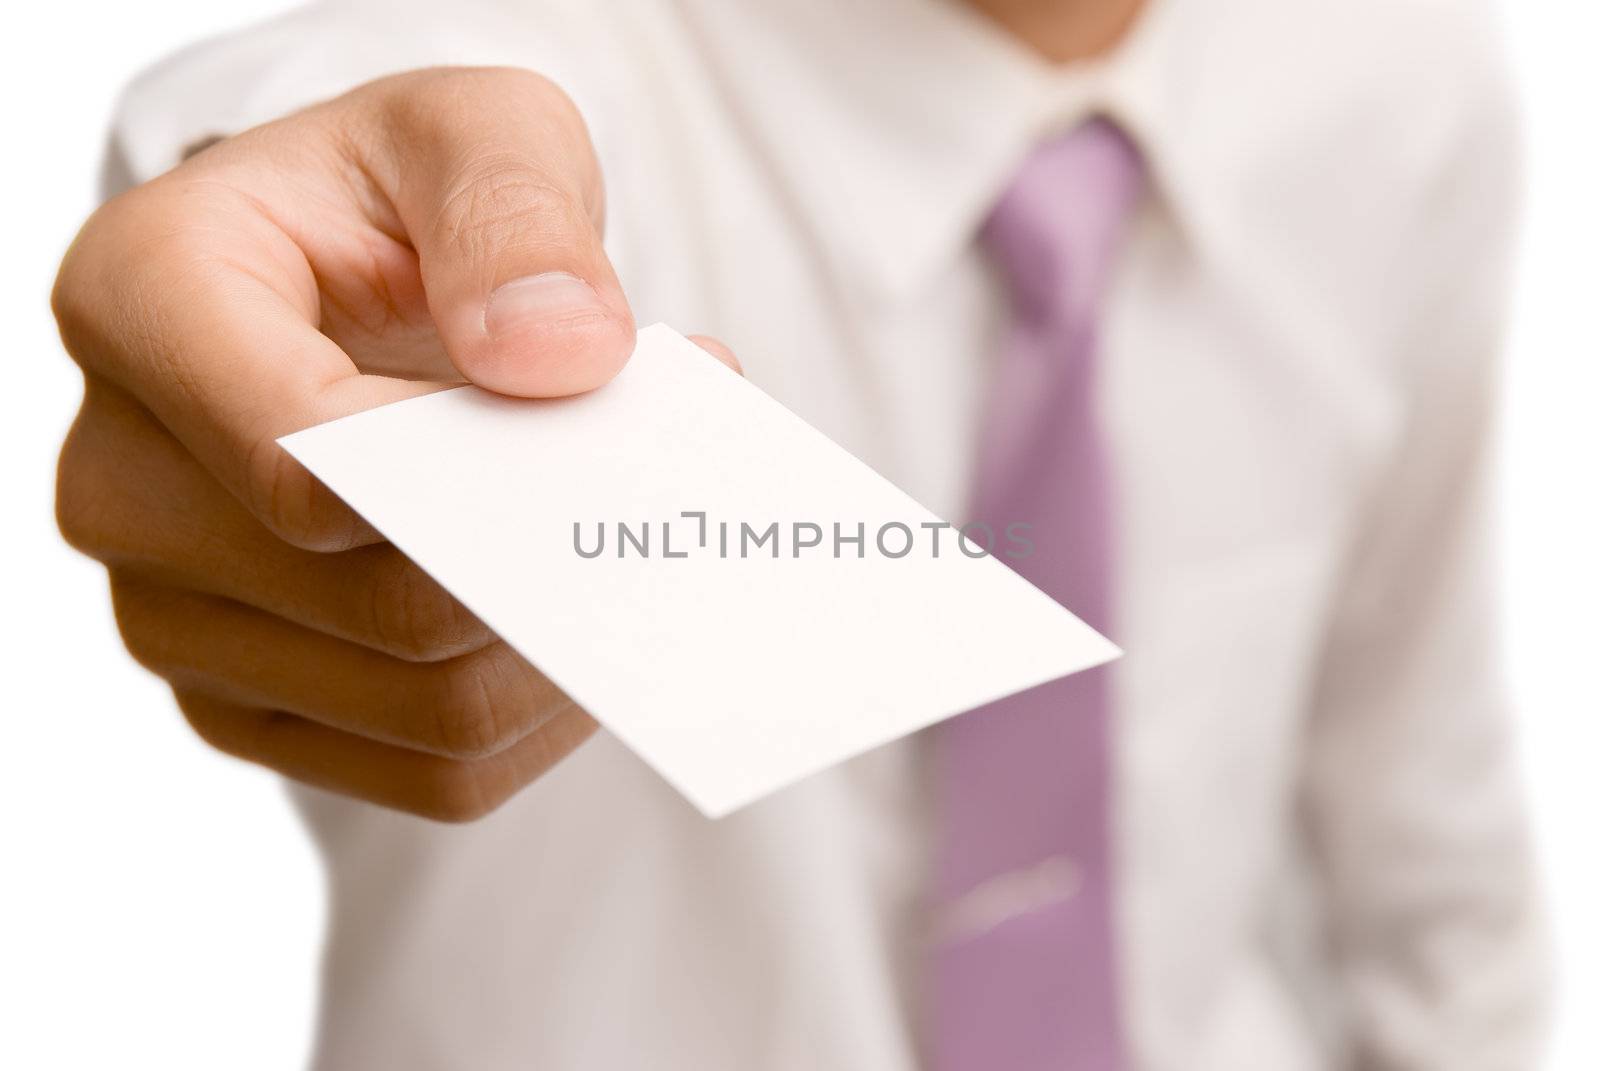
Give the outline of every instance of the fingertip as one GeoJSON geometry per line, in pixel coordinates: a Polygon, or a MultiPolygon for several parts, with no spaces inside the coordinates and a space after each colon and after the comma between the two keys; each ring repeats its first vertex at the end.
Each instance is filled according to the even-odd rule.
{"type": "Polygon", "coordinates": [[[731,348],[717,338],[707,335],[696,334],[689,336],[690,340],[740,375],[744,374],[741,364],[731,348]]]}

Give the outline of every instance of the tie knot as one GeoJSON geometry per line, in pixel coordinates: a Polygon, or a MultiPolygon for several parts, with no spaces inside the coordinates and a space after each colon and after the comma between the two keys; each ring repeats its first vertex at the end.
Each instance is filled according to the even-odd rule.
{"type": "Polygon", "coordinates": [[[1094,305],[1104,286],[1123,227],[1143,187],[1143,166],[1139,152],[1118,125],[1103,117],[1096,117],[1038,147],[1025,163],[984,224],[981,239],[1010,291],[1019,316],[1062,323],[1081,316],[1094,305]]]}

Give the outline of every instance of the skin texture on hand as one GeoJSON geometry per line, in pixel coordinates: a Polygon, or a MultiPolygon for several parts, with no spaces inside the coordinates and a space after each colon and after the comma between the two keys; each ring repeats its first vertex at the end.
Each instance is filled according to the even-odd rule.
{"type": "MultiPolygon", "coordinates": [[[[194,730],[216,747],[310,784],[437,819],[466,820],[485,814],[562,758],[594,731],[594,721],[275,445],[279,435],[464,380],[508,394],[550,398],[600,387],[621,369],[633,347],[633,317],[602,247],[602,179],[581,118],[559,89],[531,72],[508,69],[438,69],[397,76],[206,148],[174,170],[106,204],[83,228],[61,267],[53,301],[65,346],[86,374],[85,399],[60,457],[57,516],[68,542],[107,565],[119,627],[133,656],[169,683],[194,730]]],[[[709,351],[738,367],[722,344],[700,339],[709,351]]]]}

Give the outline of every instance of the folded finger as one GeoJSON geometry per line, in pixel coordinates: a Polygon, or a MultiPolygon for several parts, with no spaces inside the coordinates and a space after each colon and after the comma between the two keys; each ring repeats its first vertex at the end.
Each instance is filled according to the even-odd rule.
{"type": "Polygon", "coordinates": [[[534,732],[502,752],[478,759],[456,760],[406,749],[356,736],[285,712],[247,706],[189,690],[177,691],[178,704],[191,725],[204,740],[225,753],[268,767],[298,782],[442,821],[466,821],[485,815],[566,756],[591,735],[596,724],[575,707],[565,708],[534,732]]]}
{"type": "Polygon", "coordinates": [[[505,751],[573,704],[557,687],[503,643],[439,663],[408,662],[301,626],[230,600],[159,585],[118,570],[112,570],[112,596],[123,638],[135,658],[179,689],[197,691],[241,705],[285,711],[339,730],[401,747],[457,759],[479,758],[505,751]]]}
{"type": "Polygon", "coordinates": [[[74,476],[61,484],[57,510],[67,540],[102,562],[173,585],[246,603],[310,628],[412,661],[440,660],[480,649],[495,641],[494,633],[391,544],[383,543],[331,554],[302,550],[275,537],[203,468],[155,419],[124,392],[102,381],[90,380],[85,408],[70,437],[63,460],[74,476]]]}

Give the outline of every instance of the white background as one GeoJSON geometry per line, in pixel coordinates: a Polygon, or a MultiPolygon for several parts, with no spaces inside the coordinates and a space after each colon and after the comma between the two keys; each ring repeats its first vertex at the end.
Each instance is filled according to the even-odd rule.
{"type": "MultiPolygon", "coordinates": [[[[321,889],[314,858],[272,777],[208,753],[188,735],[161,686],[122,656],[106,604],[101,570],[61,546],[49,515],[54,452],[77,400],[78,378],[57,344],[45,301],[54,265],[90,204],[105,124],[116,91],[135,71],[178,45],[285,8],[279,0],[146,0],[142,4],[31,4],[7,11],[4,86],[3,306],[10,332],[0,420],[5,581],[0,630],[6,682],[0,692],[0,816],[0,1066],[15,1068],[290,1068],[302,1062],[311,1036],[321,889]]],[[[1510,48],[1522,76],[1530,151],[1529,212],[1509,375],[1505,453],[1507,562],[1513,682],[1523,721],[1523,749],[1560,955],[1562,990],[1550,1067],[1563,1071],[1600,1069],[1600,694],[1596,603],[1600,598],[1600,334],[1595,309],[1600,303],[1600,61],[1600,9],[1568,0],[1519,0],[1505,11],[1510,48]]]]}

